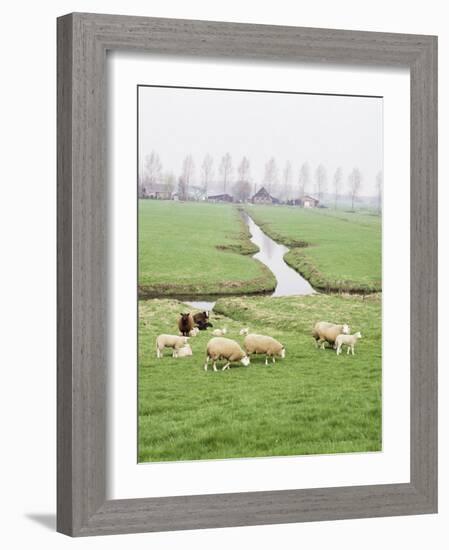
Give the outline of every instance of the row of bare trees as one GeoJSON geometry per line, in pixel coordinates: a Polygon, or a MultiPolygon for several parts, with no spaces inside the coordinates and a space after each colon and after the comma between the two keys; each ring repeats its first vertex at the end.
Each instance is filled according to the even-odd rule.
{"type": "MultiPolygon", "coordinates": [[[[312,193],[322,202],[324,196],[332,196],[336,208],[343,194],[350,195],[352,210],[362,188],[362,174],[356,166],[346,177],[347,185],[344,185],[345,180],[342,167],[338,167],[333,175],[331,189],[329,189],[327,170],[323,164],[319,164],[312,175],[308,162],[301,165],[297,178],[295,178],[291,162],[287,160],[281,173],[275,158],[271,157],[265,164],[262,183],[270,194],[275,195],[282,200],[287,201],[296,197],[312,193]]],[[[236,166],[237,175],[235,179],[233,160],[228,151],[220,160],[218,167],[218,179],[215,173],[214,160],[210,154],[206,154],[200,166],[200,176],[196,178],[196,169],[194,160],[192,155],[187,155],[183,161],[181,174],[178,178],[178,191],[181,197],[185,198],[192,192],[192,188],[207,196],[213,183],[216,190],[219,182],[221,192],[232,194],[236,200],[246,201],[254,191],[249,158],[244,156],[236,166]]],[[[139,184],[141,197],[145,195],[155,184],[163,184],[166,191],[170,193],[175,190],[176,178],[172,172],[163,172],[159,155],[153,151],[146,156],[139,184]]],[[[382,172],[378,172],[376,179],[376,189],[378,200],[378,208],[381,209],[381,200],[383,179],[382,172]]]]}

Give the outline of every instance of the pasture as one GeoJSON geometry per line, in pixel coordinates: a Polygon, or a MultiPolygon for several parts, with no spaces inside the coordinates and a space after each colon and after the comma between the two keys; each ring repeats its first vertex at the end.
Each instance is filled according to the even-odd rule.
{"type": "Polygon", "coordinates": [[[267,291],[274,289],[275,279],[271,272],[261,263],[251,257],[258,249],[250,242],[248,230],[237,209],[227,204],[216,204],[192,202],[183,203],[174,201],[140,200],[138,205],[139,287],[139,297],[148,297],[172,295],[243,294],[267,291]]]}
{"type": "Polygon", "coordinates": [[[285,261],[308,280],[315,289],[324,291],[368,293],[382,291],[381,236],[381,217],[368,213],[356,213],[327,209],[303,209],[285,206],[278,207],[246,205],[245,209],[266,234],[276,241],[284,244],[291,249],[285,256],[285,261]]]}
{"type": "Polygon", "coordinates": [[[169,350],[165,350],[165,358],[156,359],[155,340],[159,333],[177,333],[177,317],[187,306],[176,300],[163,298],[139,301],[139,449],[138,454],[139,462],[360,452],[381,450],[381,297],[377,294],[367,296],[321,294],[301,297],[229,297],[218,300],[211,317],[214,328],[228,327],[228,337],[243,343],[238,329],[247,326],[254,332],[270,334],[286,345],[286,358],[265,366],[263,356],[253,358],[249,367],[233,365],[229,371],[204,371],[205,348],[212,332],[205,331],[190,339],[193,357],[173,359],[169,350]],[[364,338],[357,345],[354,357],[343,354],[338,357],[333,349],[317,350],[311,335],[311,329],[316,320],[349,322],[353,332],[360,330],[364,338]]]}

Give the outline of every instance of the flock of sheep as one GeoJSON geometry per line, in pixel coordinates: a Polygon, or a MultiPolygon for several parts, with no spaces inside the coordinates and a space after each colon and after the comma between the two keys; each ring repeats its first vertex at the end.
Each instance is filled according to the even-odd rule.
{"type": "MultiPolygon", "coordinates": [[[[250,365],[250,355],[259,354],[265,355],[265,365],[268,365],[269,357],[275,364],[275,358],[285,358],[285,346],[271,336],[249,333],[249,328],[243,328],[239,331],[240,336],[244,336],[243,347],[235,340],[223,336],[228,332],[226,328],[212,330],[214,337],[209,340],[206,349],[206,359],[204,370],[208,370],[209,361],[212,361],[213,370],[217,371],[216,363],[220,360],[226,360],[222,370],[229,369],[231,364],[240,362],[245,366],[250,365]]],[[[181,313],[178,321],[179,335],[161,334],[156,338],[156,352],[157,358],[163,357],[164,349],[169,347],[173,350],[172,357],[176,358],[194,355],[188,342],[190,337],[195,337],[200,330],[206,330],[213,327],[209,320],[209,312],[204,311],[196,314],[186,313],[181,313]]],[[[343,345],[347,346],[347,355],[351,351],[354,356],[354,347],[361,336],[360,332],[350,335],[350,327],[346,324],[336,324],[322,321],[316,323],[311,334],[315,340],[316,347],[325,348],[326,343],[332,346],[338,356],[341,352],[343,345]]]]}

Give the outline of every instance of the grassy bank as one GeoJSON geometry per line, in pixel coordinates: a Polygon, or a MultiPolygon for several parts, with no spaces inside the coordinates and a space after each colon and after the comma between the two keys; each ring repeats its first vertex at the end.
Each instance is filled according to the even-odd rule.
{"type": "Polygon", "coordinates": [[[249,205],[245,208],[257,224],[273,239],[291,248],[284,260],[307,279],[315,289],[325,291],[368,293],[381,291],[381,217],[371,215],[330,210],[302,209],[291,207],[253,206],[249,205]]]}
{"type": "Polygon", "coordinates": [[[158,333],[176,333],[177,315],[186,307],[176,300],[160,299],[139,302],[139,461],[183,460],[377,451],[381,449],[381,304],[379,295],[365,297],[353,296],[314,295],[303,297],[276,298],[262,297],[237,297],[218,300],[212,315],[214,327],[227,326],[230,337],[242,342],[238,332],[241,327],[249,326],[252,331],[271,334],[286,345],[287,357],[266,368],[262,357],[253,359],[250,367],[236,366],[225,372],[203,372],[205,349],[211,333],[202,332],[190,341],[194,356],[173,360],[169,355],[158,361],[155,355],[155,339],[158,333]],[[317,350],[310,335],[311,326],[319,319],[349,322],[354,331],[361,330],[363,337],[358,346],[354,357],[343,354],[337,357],[333,350],[317,350]]]}
{"type": "Polygon", "coordinates": [[[264,265],[249,256],[258,250],[250,241],[248,231],[237,210],[229,204],[182,203],[171,201],[141,200],[139,206],[139,297],[147,297],[169,295],[189,295],[254,293],[272,290],[275,286],[275,278],[264,265]]]}

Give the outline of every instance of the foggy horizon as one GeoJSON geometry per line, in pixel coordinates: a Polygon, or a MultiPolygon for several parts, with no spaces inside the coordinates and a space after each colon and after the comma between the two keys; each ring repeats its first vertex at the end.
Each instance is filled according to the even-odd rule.
{"type": "Polygon", "coordinates": [[[332,194],[334,173],[340,166],[343,172],[341,195],[346,195],[348,188],[348,176],[355,167],[362,173],[361,196],[371,197],[376,195],[376,175],[383,170],[383,98],[352,96],[330,96],[314,94],[175,88],[139,86],[139,177],[143,173],[146,156],[153,151],[160,157],[163,173],[173,173],[177,181],[182,172],[183,161],[189,155],[193,156],[194,170],[190,185],[201,185],[201,166],[206,155],[212,156],[214,177],[209,182],[209,190],[219,191],[222,184],[219,168],[223,156],[228,152],[232,157],[233,177],[226,192],[231,192],[233,183],[238,179],[237,168],[244,156],[250,161],[249,181],[258,188],[263,185],[266,165],[272,157],[277,165],[278,187],[282,187],[284,169],[287,162],[291,162],[291,188],[297,189],[301,166],[307,162],[311,177],[306,192],[313,195],[315,188],[315,171],[320,164],[325,167],[327,179],[325,194],[332,194]]]}

